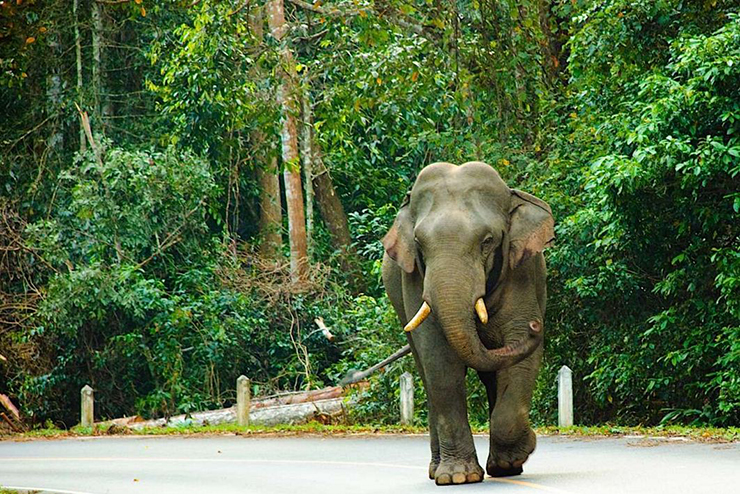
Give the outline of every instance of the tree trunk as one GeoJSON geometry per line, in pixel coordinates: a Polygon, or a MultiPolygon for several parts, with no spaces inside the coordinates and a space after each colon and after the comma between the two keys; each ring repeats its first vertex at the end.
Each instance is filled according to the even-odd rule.
{"type": "Polygon", "coordinates": [[[561,47],[555,35],[550,28],[550,21],[552,17],[551,0],[539,0],[538,7],[538,12],[540,27],[545,40],[542,46],[542,50],[544,61],[544,66],[546,69],[546,75],[550,84],[554,86],[561,69],[560,62],[560,57],[561,47]]]}
{"type": "MultiPolygon", "coordinates": [[[[76,65],[77,83],[76,81],[77,92],[76,96],[80,107],[83,107],[82,100],[83,79],[82,64],[82,57],[81,40],[79,28],[79,19],[78,12],[79,0],[73,0],[74,30],[76,57],[76,65]]],[[[86,140],[84,128],[82,121],[80,119],[79,136],[79,145],[80,153],[84,153],[86,149],[86,140]]]]}
{"type": "Polygon", "coordinates": [[[269,5],[269,24],[272,36],[281,44],[280,55],[281,62],[277,70],[277,75],[280,82],[277,99],[282,115],[281,137],[285,187],[289,226],[291,279],[295,283],[304,278],[308,270],[305,218],[298,149],[296,118],[296,105],[295,66],[291,52],[283,39],[288,27],[284,17],[284,7],[283,0],[272,0],[269,5]]]}
{"type": "Polygon", "coordinates": [[[281,199],[279,187],[279,180],[277,162],[277,158],[271,158],[269,168],[259,168],[257,172],[260,186],[260,229],[262,240],[260,247],[260,251],[263,256],[269,259],[277,260],[281,254],[282,248],[282,237],[281,232],[282,216],[281,199]]]}
{"type": "Polygon", "coordinates": [[[94,123],[98,130],[103,132],[105,126],[103,118],[108,109],[104,79],[104,65],[103,42],[104,36],[103,9],[103,5],[94,0],[92,0],[92,86],[94,102],[94,123]]]}
{"type": "MultiPolygon", "coordinates": [[[[282,250],[282,210],[277,159],[273,157],[267,157],[264,134],[259,130],[254,130],[251,137],[260,160],[257,170],[257,175],[260,188],[260,234],[261,238],[260,251],[261,255],[267,259],[278,260],[282,250]]],[[[250,11],[249,20],[250,29],[257,44],[261,45],[263,41],[263,26],[264,20],[261,6],[256,6],[250,11]]]]}
{"type": "Polygon", "coordinates": [[[342,270],[350,275],[355,291],[362,291],[364,286],[359,270],[359,261],[352,242],[346,214],[342,204],[335,190],[330,174],[323,161],[319,146],[314,139],[313,165],[314,163],[313,185],[321,215],[330,234],[334,248],[340,252],[339,260],[342,270]]]}
{"type": "Polygon", "coordinates": [[[47,76],[46,94],[47,98],[47,116],[52,117],[51,131],[47,143],[50,154],[58,154],[63,147],[64,141],[59,114],[62,104],[62,78],[60,73],[61,59],[61,45],[59,33],[52,31],[49,36],[49,46],[50,50],[49,57],[52,62],[49,65],[49,72],[47,76]]]}
{"type": "Polygon", "coordinates": [[[308,90],[302,99],[303,115],[302,129],[301,136],[303,165],[305,178],[306,202],[306,225],[307,249],[310,260],[313,256],[313,203],[314,199],[313,176],[313,128],[312,107],[310,99],[310,94],[308,90]]]}

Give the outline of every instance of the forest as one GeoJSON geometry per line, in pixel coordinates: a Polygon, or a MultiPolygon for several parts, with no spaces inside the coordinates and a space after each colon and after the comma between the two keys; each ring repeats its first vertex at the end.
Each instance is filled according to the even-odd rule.
{"type": "MultiPolygon", "coordinates": [[[[0,0],[0,393],[10,396],[31,423],[73,426],[79,414],[79,388],[88,383],[96,390],[96,414],[106,419],[129,414],[158,417],[232,405],[236,376],[249,375],[256,395],[334,385],[350,370],[369,367],[405,345],[404,333],[387,299],[380,276],[383,238],[416,175],[427,163],[481,160],[493,166],[509,184],[549,202],[555,218],[555,245],[546,251],[548,282],[545,357],[534,398],[532,421],[553,424],[557,413],[555,375],[563,364],[573,369],[578,423],[740,425],[740,0],[166,0],[0,0]],[[327,339],[314,320],[322,319],[335,338],[327,339]]],[[[351,417],[358,423],[397,423],[398,376],[415,365],[406,357],[372,377],[351,417]]],[[[487,422],[485,391],[470,378],[471,421],[487,422]]],[[[421,382],[416,387],[417,421],[427,421],[421,382]]]]}

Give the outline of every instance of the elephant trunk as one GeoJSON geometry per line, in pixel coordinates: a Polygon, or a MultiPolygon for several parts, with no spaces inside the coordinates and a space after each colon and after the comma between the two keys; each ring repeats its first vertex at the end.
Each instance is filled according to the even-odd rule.
{"type": "Polygon", "coordinates": [[[447,262],[444,266],[436,270],[428,269],[425,283],[426,287],[435,287],[425,291],[425,299],[430,300],[433,313],[444,331],[447,341],[466,365],[478,371],[491,372],[514,365],[530,355],[538,347],[542,340],[541,325],[539,321],[531,321],[528,333],[524,333],[523,339],[515,343],[491,350],[485,347],[479,337],[477,330],[476,320],[480,315],[480,294],[475,292],[477,286],[483,287],[485,280],[476,282],[474,274],[470,265],[463,267],[456,263],[447,262]],[[461,275],[467,271],[470,275],[461,275]]]}

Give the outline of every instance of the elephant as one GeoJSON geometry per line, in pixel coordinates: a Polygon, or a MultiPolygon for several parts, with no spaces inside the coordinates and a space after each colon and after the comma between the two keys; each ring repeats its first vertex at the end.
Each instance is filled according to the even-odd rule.
{"type": "Polygon", "coordinates": [[[546,298],[546,269],[543,251],[554,239],[554,220],[549,205],[533,195],[508,187],[495,169],[486,163],[474,161],[459,166],[443,162],[433,163],[422,169],[403,202],[392,226],[383,239],[382,277],[391,305],[405,328],[413,356],[427,395],[431,450],[429,477],[439,485],[481,482],[485,476],[478,462],[467,414],[465,377],[468,368],[475,369],[486,389],[490,415],[490,448],[486,468],[489,475],[498,477],[522,474],[523,464],[535,449],[536,437],[528,421],[533,390],[543,354],[544,322],[546,298]]]}

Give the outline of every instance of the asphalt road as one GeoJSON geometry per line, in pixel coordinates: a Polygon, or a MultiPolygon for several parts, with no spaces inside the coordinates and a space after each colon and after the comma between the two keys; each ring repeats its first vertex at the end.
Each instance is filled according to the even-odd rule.
{"type": "MultiPolygon", "coordinates": [[[[237,493],[336,494],[449,492],[476,493],[619,493],[719,494],[740,492],[740,444],[711,444],[643,438],[576,439],[560,437],[540,437],[537,450],[526,464],[524,474],[510,479],[487,479],[481,484],[439,487],[427,478],[428,438],[424,436],[262,437],[221,436],[215,437],[138,437],[122,437],[0,442],[0,485],[7,487],[45,489],[72,494],[180,494],[237,493]]],[[[487,437],[475,437],[482,466],[487,454],[487,437]]]]}

